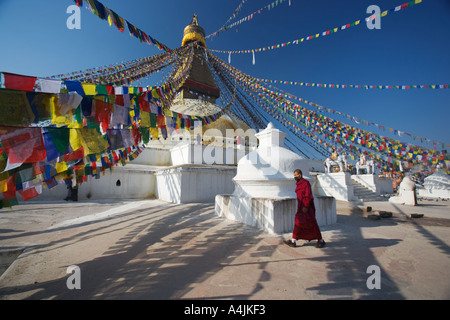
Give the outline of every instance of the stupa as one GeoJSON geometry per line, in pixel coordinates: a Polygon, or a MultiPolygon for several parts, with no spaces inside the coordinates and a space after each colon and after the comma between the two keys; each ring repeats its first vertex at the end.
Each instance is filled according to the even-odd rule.
{"type": "MultiPolygon", "coordinates": [[[[234,193],[217,195],[215,201],[215,211],[218,216],[237,221],[256,227],[273,234],[280,234],[293,231],[295,215],[297,209],[297,200],[295,192],[295,182],[293,178],[293,172],[297,169],[302,170],[304,178],[309,180],[312,185],[312,179],[309,173],[309,160],[302,157],[283,147],[286,134],[275,128],[270,122],[266,129],[256,134],[260,144],[257,149],[249,153],[239,161],[236,175],[233,179],[235,186],[234,193]]],[[[337,220],[335,198],[314,194],[314,201],[316,212],[316,218],[319,226],[334,224],[337,220]]]]}
{"type": "Polygon", "coordinates": [[[429,176],[424,179],[423,187],[418,188],[418,195],[422,197],[431,198],[435,198],[450,199],[450,176],[448,172],[444,172],[444,166],[438,165],[436,172],[429,176]]]}
{"type": "MultiPolygon", "coordinates": [[[[222,109],[216,104],[216,100],[220,97],[220,90],[216,83],[206,60],[206,54],[205,31],[198,23],[198,19],[195,13],[189,25],[185,27],[181,46],[186,46],[194,41],[194,55],[188,77],[175,98],[171,107],[172,111],[189,115],[205,116],[217,113],[222,109]]],[[[201,134],[204,140],[218,140],[213,137],[226,137],[226,129],[233,130],[241,129],[245,132],[251,128],[248,125],[231,112],[227,111],[224,115],[213,123],[207,125],[203,125],[201,134]]]]}
{"type": "MultiPolygon", "coordinates": [[[[236,173],[236,163],[249,151],[257,145],[253,130],[233,113],[227,111],[219,119],[198,129],[180,132],[171,136],[170,142],[162,142],[170,152],[170,161],[169,166],[155,172],[156,180],[156,194],[160,199],[176,203],[203,202],[213,202],[216,194],[233,191],[232,179],[236,173]],[[249,142],[240,144],[235,142],[236,134],[246,136],[249,142]]],[[[222,110],[215,102],[220,96],[220,90],[215,81],[207,62],[206,56],[205,31],[198,23],[197,15],[194,15],[189,25],[185,27],[182,42],[182,47],[194,43],[194,56],[189,71],[189,75],[178,93],[171,106],[171,111],[194,116],[206,116],[218,113],[222,110]]]]}

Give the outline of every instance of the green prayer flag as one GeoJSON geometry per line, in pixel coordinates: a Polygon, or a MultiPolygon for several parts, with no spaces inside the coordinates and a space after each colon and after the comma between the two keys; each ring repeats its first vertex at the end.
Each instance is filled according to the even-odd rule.
{"type": "Polygon", "coordinates": [[[150,134],[150,132],[148,128],[139,128],[139,131],[141,135],[143,143],[146,144],[149,142],[150,134]]]}
{"type": "Polygon", "coordinates": [[[46,129],[49,134],[56,149],[59,153],[66,153],[69,145],[70,129],[66,128],[47,127],[46,129]]]}
{"type": "Polygon", "coordinates": [[[97,94],[100,95],[108,95],[108,91],[106,86],[104,85],[97,85],[96,88],[97,94]]]}
{"type": "Polygon", "coordinates": [[[153,128],[157,128],[157,114],[151,113],[150,114],[150,127],[153,128]]]}

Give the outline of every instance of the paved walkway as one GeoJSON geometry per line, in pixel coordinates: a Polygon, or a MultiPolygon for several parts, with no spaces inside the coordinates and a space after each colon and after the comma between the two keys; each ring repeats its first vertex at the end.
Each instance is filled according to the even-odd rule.
{"type": "Polygon", "coordinates": [[[156,200],[112,201],[29,203],[0,211],[0,253],[21,253],[0,277],[0,299],[248,299],[252,300],[341,299],[450,299],[450,232],[449,201],[421,201],[417,207],[394,206],[386,202],[375,202],[362,205],[337,201],[338,224],[321,228],[327,246],[322,249],[315,248],[315,243],[305,243],[302,247],[290,248],[281,242],[291,234],[270,235],[239,223],[225,220],[214,216],[214,204],[195,204],[175,205],[156,200]],[[80,269],[81,289],[68,290],[66,282],[69,276],[66,268],[76,264],[80,269]],[[372,275],[366,272],[370,265],[379,266],[381,289],[367,289],[367,279],[372,275]],[[374,221],[367,218],[366,206],[372,206],[373,210],[391,210],[394,217],[374,221]],[[424,213],[425,217],[420,219],[409,219],[410,213],[424,213]]]}

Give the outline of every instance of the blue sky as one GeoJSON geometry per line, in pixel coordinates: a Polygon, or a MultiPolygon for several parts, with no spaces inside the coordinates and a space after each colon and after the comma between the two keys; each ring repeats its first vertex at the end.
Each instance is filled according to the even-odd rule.
{"type": "MultiPolygon", "coordinates": [[[[364,21],[358,26],[328,36],[310,40],[300,45],[292,45],[279,49],[256,53],[256,65],[252,64],[252,54],[233,54],[230,61],[233,66],[254,77],[267,79],[318,83],[386,85],[450,84],[450,42],[448,36],[450,29],[450,0],[424,0],[421,4],[391,14],[381,19],[381,30],[368,30],[364,21]]],[[[73,4],[73,0],[0,0],[0,71],[4,71],[42,77],[127,61],[160,53],[156,47],[140,43],[126,31],[122,33],[83,8],[81,12],[81,30],[70,30],[66,27],[67,7],[73,4]]],[[[418,136],[450,144],[449,124],[450,114],[450,90],[414,89],[409,90],[343,89],[304,87],[277,84],[279,88],[320,105],[369,121],[418,136]]],[[[407,0],[291,0],[291,7],[287,1],[270,10],[254,16],[251,20],[206,41],[208,48],[229,51],[254,49],[288,42],[334,28],[370,16],[366,12],[368,5],[377,5],[384,11],[402,4],[407,0]]],[[[124,1],[116,0],[103,0],[102,3],[157,40],[172,48],[180,47],[184,28],[189,23],[194,13],[198,15],[199,23],[208,34],[218,30],[231,16],[242,0],[213,1],[209,0],[124,1]]],[[[238,20],[273,2],[275,0],[247,0],[238,16],[238,20]]],[[[361,128],[388,136],[390,132],[382,132],[371,126],[361,128]]],[[[215,53],[220,58],[227,61],[229,54],[215,53]]],[[[152,85],[153,78],[143,85],[152,85]]],[[[346,122],[335,115],[328,116],[346,122]]],[[[407,142],[414,141],[396,137],[407,142]]],[[[424,144],[431,149],[433,144],[424,144]]]]}

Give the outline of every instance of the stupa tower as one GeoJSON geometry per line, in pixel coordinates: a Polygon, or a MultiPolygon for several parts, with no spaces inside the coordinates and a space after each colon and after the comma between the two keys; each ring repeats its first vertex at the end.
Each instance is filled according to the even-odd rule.
{"type": "Polygon", "coordinates": [[[220,91],[214,80],[205,58],[205,50],[206,46],[205,41],[205,32],[203,28],[198,25],[197,15],[195,13],[191,22],[186,28],[185,26],[182,43],[182,47],[192,42],[196,42],[194,49],[194,57],[188,78],[185,82],[180,91],[178,98],[185,99],[199,99],[206,100],[214,104],[220,95],[220,91]]]}

